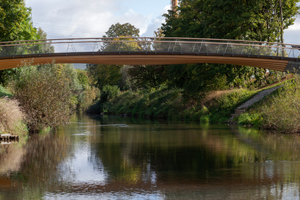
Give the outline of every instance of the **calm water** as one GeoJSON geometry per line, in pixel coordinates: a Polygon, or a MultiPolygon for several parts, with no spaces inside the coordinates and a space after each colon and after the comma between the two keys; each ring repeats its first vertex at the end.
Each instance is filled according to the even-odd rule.
{"type": "Polygon", "coordinates": [[[57,134],[53,134],[30,138],[25,145],[20,144],[0,145],[0,199],[121,199],[147,199],[151,200],[180,199],[205,199],[209,200],[232,199],[299,199],[300,159],[300,137],[294,136],[272,135],[250,129],[220,125],[216,126],[199,125],[195,123],[171,122],[156,122],[143,120],[113,117],[104,117],[96,119],[84,116],[74,118],[69,126],[59,130],[57,134]]]}

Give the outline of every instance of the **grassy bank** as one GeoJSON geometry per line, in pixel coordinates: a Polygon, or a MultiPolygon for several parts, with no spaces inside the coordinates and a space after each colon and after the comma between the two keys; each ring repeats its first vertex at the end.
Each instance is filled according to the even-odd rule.
{"type": "Polygon", "coordinates": [[[199,121],[203,123],[222,123],[226,122],[237,106],[250,99],[258,91],[252,91],[244,89],[240,89],[224,91],[212,92],[207,95],[206,98],[197,101],[195,100],[187,100],[183,98],[182,90],[178,89],[170,89],[163,87],[157,89],[138,91],[135,92],[131,91],[120,92],[112,98],[107,99],[107,101],[100,101],[95,105],[89,109],[89,112],[97,113],[104,112],[111,114],[150,118],[158,118],[174,120],[188,120],[199,121]]]}
{"type": "Polygon", "coordinates": [[[300,95],[300,77],[295,75],[295,78],[285,82],[282,87],[270,95],[266,97],[261,101],[255,104],[245,113],[239,116],[237,120],[240,125],[253,125],[260,128],[269,130],[273,130],[277,132],[288,133],[300,133],[300,101],[299,103],[300,95]]]}
{"type": "Polygon", "coordinates": [[[0,85],[0,134],[9,134],[22,136],[26,136],[28,132],[28,130],[26,124],[24,123],[25,115],[23,111],[19,105],[19,101],[10,99],[7,97],[11,97],[11,93],[5,88],[0,85]]]}
{"type": "Polygon", "coordinates": [[[93,106],[88,111],[99,114],[103,112],[116,115],[122,115],[146,118],[199,121],[202,123],[226,123],[236,108],[243,103],[247,101],[260,91],[281,85],[283,86],[277,90],[249,108],[246,112],[235,119],[240,125],[249,125],[264,129],[277,131],[285,133],[291,133],[300,132],[300,77],[296,76],[295,78],[257,90],[238,89],[230,90],[216,91],[208,93],[204,98],[196,100],[188,100],[183,97],[183,90],[179,89],[170,89],[163,87],[157,89],[134,91],[127,91],[121,92],[115,87],[110,86],[101,91],[101,99],[93,106]]]}

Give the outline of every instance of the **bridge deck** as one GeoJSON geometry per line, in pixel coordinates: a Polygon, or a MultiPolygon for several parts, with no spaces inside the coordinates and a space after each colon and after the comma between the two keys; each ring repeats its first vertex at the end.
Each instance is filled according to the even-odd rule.
{"type": "Polygon", "coordinates": [[[121,53],[117,52],[113,53],[94,53],[92,52],[88,53],[84,52],[84,53],[51,54],[37,55],[16,56],[12,59],[9,57],[0,58],[0,69],[7,69],[16,67],[21,64],[24,60],[33,64],[42,64],[51,63],[54,59],[56,63],[87,63],[100,64],[123,65],[159,65],[178,64],[201,63],[229,64],[238,65],[243,65],[276,70],[281,71],[285,70],[290,60],[297,60],[295,59],[284,59],[267,56],[254,56],[234,55],[236,56],[217,54],[199,54],[163,53],[156,53],[152,52],[142,53],[133,52],[121,53]]]}

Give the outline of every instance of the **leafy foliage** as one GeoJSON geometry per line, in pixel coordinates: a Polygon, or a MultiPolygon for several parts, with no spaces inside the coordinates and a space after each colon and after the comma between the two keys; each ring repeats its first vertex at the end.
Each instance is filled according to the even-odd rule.
{"type": "Polygon", "coordinates": [[[165,83],[166,81],[165,71],[164,66],[152,66],[148,65],[144,66],[145,65],[142,65],[138,66],[134,66],[128,69],[128,74],[130,75],[130,79],[133,84],[134,82],[134,86],[137,88],[143,89],[156,88],[160,87],[160,85],[165,83]]]}
{"type": "Polygon", "coordinates": [[[30,132],[36,132],[45,128],[46,127],[57,127],[65,124],[69,122],[70,115],[72,112],[70,82],[66,73],[60,70],[60,67],[53,65],[47,65],[38,68],[36,67],[23,67],[17,75],[18,77],[11,81],[11,87],[15,98],[19,101],[27,116],[27,122],[30,132]]]}
{"type": "MultiPolygon", "coordinates": [[[[209,38],[234,39],[250,40],[267,41],[271,42],[278,41],[280,36],[280,28],[281,26],[278,0],[260,0],[248,1],[226,0],[182,0],[176,11],[171,10],[165,15],[166,21],[162,26],[163,34],[167,37],[186,37],[209,38]]],[[[267,70],[245,66],[213,64],[189,64],[187,65],[175,65],[166,67],[167,80],[169,86],[183,88],[187,95],[193,96],[197,93],[215,90],[229,89],[235,87],[244,87],[252,85],[259,86],[266,84],[267,74],[267,70]],[[256,83],[253,84],[252,76],[256,83]]],[[[295,20],[295,16],[300,8],[296,4],[299,0],[284,1],[283,8],[283,15],[284,29],[288,28],[295,20]]]]}
{"type": "MultiPolygon", "coordinates": [[[[40,28],[38,30],[32,25],[30,16],[31,14],[31,9],[26,7],[23,0],[0,0],[0,41],[8,41],[25,40],[29,40],[46,39],[47,34],[40,28]]],[[[8,81],[10,77],[16,74],[19,69],[10,69],[6,70],[0,70],[0,83],[6,86],[8,81]]],[[[38,48],[40,53],[45,52],[49,53],[54,51],[54,47],[48,44],[46,45],[37,45],[33,46],[31,50],[35,50],[38,48]]],[[[7,47],[6,52],[10,51],[9,47],[7,47]]]]}
{"type": "MultiPolygon", "coordinates": [[[[161,27],[167,37],[174,37],[178,36],[206,38],[242,39],[245,40],[272,41],[276,41],[279,36],[279,31],[281,26],[280,17],[280,9],[278,0],[256,0],[250,1],[228,0],[182,0],[176,11],[169,11],[169,13],[164,15],[166,18],[166,23],[161,27]]],[[[286,29],[295,22],[295,17],[299,9],[297,5],[298,0],[289,0],[283,2],[283,13],[284,29],[286,29]]]]}
{"type": "Polygon", "coordinates": [[[254,95],[256,91],[250,91],[243,89],[228,91],[218,95],[210,94],[207,100],[197,101],[192,100],[186,101],[183,97],[183,90],[174,88],[175,89],[169,89],[165,86],[161,86],[160,88],[156,89],[153,88],[148,90],[128,91],[122,92],[112,98],[104,98],[90,108],[89,112],[99,113],[99,109],[105,109],[108,113],[151,118],[157,118],[181,120],[190,120],[199,121],[203,123],[216,123],[220,122],[223,123],[227,121],[236,107],[246,101],[254,95]]]}
{"type": "Polygon", "coordinates": [[[0,3],[0,41],[6,41],[23,40],[36,39],[38,38],[36,33],[37,31],[32,25],[30,21],[31,8],[26,8],[23,0],[1,0],[0,3]]]}
{"type": "Polygon", "coordinates": [[[87,71],[89,76],[91,80],[91,84],[94,86],[95,86],[101,90],[106,85],[118,85],[119,82],[121,78],[120,69],[123,67],[119,65],[112,65],[92,64],[88,64],[87,67],[87,71]]]}
{"type": "Polygon", "coordinates": [[[295,75],[295,77],[293,80],[286,82],[284,86],[260,102],[259,104],[252,108],[246,113],[238,118],[238,121],[242,124],[250,124],[258,126],[265,129],[269,129],[278,131],[286,133],[293,133],[300,132],[300,105],[299,101],[300,95],[300,79],[299,75],[295,75]]]}
{"type": "Polygon", "coordinates": [[[113,98],[114,98],[120,93],[120,89],[116,86],[115,86],[108,85],[104,86],[101,92],[100,99],[101,102],[104,103],[108,101],[113,98]]]}
{"type": "Polygon", "coordinates": [[[111,25],[109,29],[105,34],[103,37],[118,37],[122,36],[129,37],[139,37],[139,29],[135,27],[129,23],[119,24],[121,23],[118,23],[111,25]]]}

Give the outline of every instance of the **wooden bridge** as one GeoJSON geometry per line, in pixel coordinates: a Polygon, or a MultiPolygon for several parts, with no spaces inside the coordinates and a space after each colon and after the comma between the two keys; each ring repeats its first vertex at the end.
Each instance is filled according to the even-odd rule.
{"type": "Polygon", "coordinates": [[[240,40],[209,39],[205,38],[174,38],[128,37],[120,37],[116,38],[74,38],[64,39],[42,40],[0,42],[0,69],[7,69],[23,66],[24,61],[34,65],[50,63],[55,59],[55,63],[84,63],[103,64],[126,65],[160,65],[177,64],[200,63],[209,63],[224,64],[243,65],[276,70],[281,71],[291,71],[300,67],[300,45],[292,44],[287,44],[240,40]]]}

